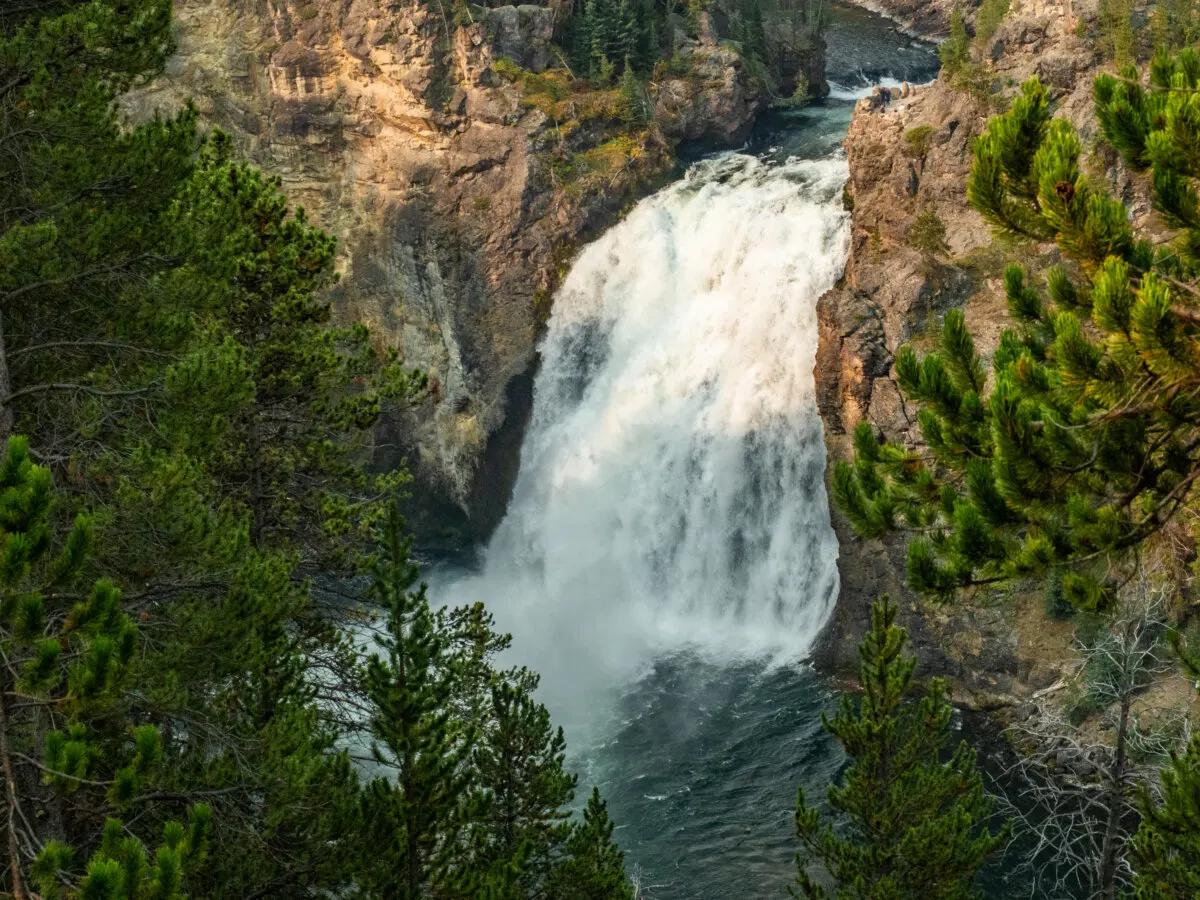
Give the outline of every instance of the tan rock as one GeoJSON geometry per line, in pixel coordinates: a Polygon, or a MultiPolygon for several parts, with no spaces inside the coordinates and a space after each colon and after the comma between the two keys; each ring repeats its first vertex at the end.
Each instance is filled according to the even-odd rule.
{"type": "MultiPolygon", "coordinates": [[[[492,64],[502,54],[537,72],[556,62],[549,40],[567,7],[564,0],[539,5],[471,7],[473,20],[456,26],[451,5],[415,0],[176,0],[178,50],[164,76],[130,100],[131,111],[140,117],[193,99],[205,119],[231,132],[244,153],[282,180],[285,191],[339,238],[338,315],[370,324],[381,341],[401,349],[409,362],[429,373],[436,389],[422,409],[391,421],[381,433],[377,455],[383,465],[408,456],[422,486],[468,512],[482,532],[503,508],[517,445],[509,436],[497,441],[513,459],[491,461],[486,448],[507,422],[519,432],[528,393],[517,390],[534,364],[535,345],[546,304],[572,248],[610,222],[632,195],[644,190],[671,162],[670,146],[683,139],[736,140],[746,131],[761,103],[759,89],[733,52],[714,43],[685,46],[696,77],[666,82],[653,102],[665,113],[666,126],[643,137],[636,163],[568,192],[549,165],[547,151],[562,139],[545,113],[521,100],[521,88],[498,75],[492,64]]],[[[610,119],[592,121],[569,139],[577,151],[603,142],[622,126],[610,119]]]]}
{"type": "MultiPolygon", "coordinates": [[[[1033,74],[1049,87],[1056,113],[1076,125],[1087,147],[1097,131],[1092,102],[1092,81],[1103,65],[1093,49],[1077,36],[1060,0],[1016,0],[996,34],[992,75],[1001,92],[990,104],[950,85],[945,79],[908,90],[882,90],[858,104],[845,144],[851,173],[845,196],[853,206],[851,251],[842,281],[818,302],[819,344],[815,376],[831,463],[850,454],[849,434],[864,419],[890,440],[920,447],[919,429],[894,380],[893,356],[902,344],[928,345],[945,310],[961,306],[986,362],[1009,320],[1000,274],[1009,260],[1045,264],[1056,257],[1054,246],[1021,247],[1018,256],[994,240],[985,224],[966,202],[965,187],[971,163],[971,143],[991,114],[1033,74]],[[931,262],[909,244],[908,231],[922,211],[933,209],[945,224],[948,253],[931,262]]],[[[827,668],[852,670],[856,663],[855,647],[867,623],[869,602],[885,591],[901,601],[901,622],[910,630],[925,673],[951,677],[958,700],[993,707],[1001,697],[1015,703],[1059,675],[1055,663],[1071,653],[1070,640],[1055,640],[1051,649],[1028,637],[1038,630],[1013,621],[1021,616],[1043,617],[1039,602],[1027,598],[990,610],[979,606],[987,597],[965,598],[936,612],[904,587],[904,540],[861,541],[835,509],[834,523],[840,539],[841,596],[817,657],[827,668]]],[[[1091,170],[1127,198],[1140,225],[1149,219],[1145,187],[1111,156],[1096,153],[1087,160],[1091,170]]],[[[910,8],[906,0],[880,0],[894,12],[910,8]]],[[[1095,15],[1095,5],[1076,1],[1076,15],[1095,15]]]]}

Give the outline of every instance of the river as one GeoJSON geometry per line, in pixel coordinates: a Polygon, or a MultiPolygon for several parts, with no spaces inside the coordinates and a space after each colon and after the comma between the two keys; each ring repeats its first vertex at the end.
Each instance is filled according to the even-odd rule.
{"type": "Polygon", "coordinates": [[[836,4],[829,11],[829,100],[802,110],[764,116],[746,148],[699,159],[675,182],[638,204],[627,217],[580,253],[557,295],[544,339],[531,421],[509,510],[474,570],[441,570],[431,581],[438,602],[485,600],[514,639],[514,656],[544,674],[542,697],[565,728],[584,795],[597,783],[608,801],[632,873],[653,900],[783,897],[794,874],[792,819],[797,785],[819,797],[844,762],[819,721],[836,695],[804,662],[838,595],[837,552],[824,485],[825,452],[813,389],[817,298],[837,280],[846,259],[849,220],[841,202],[847,168],[840,146],[855,98],[881,80],[928,80],[936,67],[931,48],[899,33],[885,19],[836,4]]]}

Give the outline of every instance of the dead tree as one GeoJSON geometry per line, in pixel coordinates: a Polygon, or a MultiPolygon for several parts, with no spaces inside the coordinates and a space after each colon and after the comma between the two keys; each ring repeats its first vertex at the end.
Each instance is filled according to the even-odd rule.
{"type": "Polygon", "coordinates": [[[1150,597],[1144,589],[1095,640],[1080,644],[1080,674],[1087,706],[1099,713],[1099,722],[1072,723],[1055,697],[1066,681],[1035,695],[1033,707],[1025,719],[1010,726],[1008,733],[1018,755],[1003,774],[1005,811],[1014,821],[1014,838],[1026,860],[1022,865],[1034,896],[1081,896],[1115,898],[1133,876],[1124,851],[1139,821],[1135,802],[1140,788],[1156,789],[1158,768],[1171,750],[1187,740],[1187,717],[1173,711],[1134,710],[1137,696],[1155,676],[1171,669],[1166,609],[1161,596],[1150,597]],[[1143,724],[1148,712],[1156,712],[1154,723],[1143,724]]]}

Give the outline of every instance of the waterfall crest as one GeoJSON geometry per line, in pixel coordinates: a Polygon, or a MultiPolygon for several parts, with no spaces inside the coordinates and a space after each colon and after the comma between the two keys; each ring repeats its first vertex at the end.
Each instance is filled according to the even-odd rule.
{"type": "Polygon", "coordinates": [[[770,163],[736,152],[696,164],[684,179],[638,204],[627,218],[581,252],[559,292],[543,343],[532,417],[510,508],[487,550],[482,571],[438,592],[451,601],[482,599],[495,611],[501,627],[514,633],[517,657],[543,673],[553,706],[600,686],[626,683],[661,655],[687,650],[718,661],[746,658],[798,659],[809,649],[830,611],[837,592],[836,548],[823,481],[825,455],[812,375],[817,341],[816,300],[839,276],[846,254],[848,219],[840,200],[847,169],[843,158],[770,163]]]}

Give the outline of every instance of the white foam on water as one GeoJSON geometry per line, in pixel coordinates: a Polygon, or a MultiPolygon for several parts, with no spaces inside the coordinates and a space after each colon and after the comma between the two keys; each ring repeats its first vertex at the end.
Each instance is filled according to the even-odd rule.
{"type": "Polygon", "coordinates": [[[817,341],[816,301],[838,279],[846,257],[849,221],[840,201],[847,170],[844,158],[772,164],[735,152],[696,164],[683,179],[639,203],[627,218],[582,251],[558,293],[542,347],[532,413],[510,509],[488,547],[481,573],[433,587],[440,602],[485,601],[515,639],[515,657],[542,673],[547,700],[556,711],[584,718],[599,689],[625,686],[661,655],[687,650],[718,662],[752,657],[793,662],[807,654],[831,610],[838,591],[837,552],[824,485],[825,452],[812,379],[817,341]]]}
{"type": "MultiPolygon", "coordinates": [[[[840,84],[832,81],[828,82],[829,90],[828,98],[835,100],[849,101],[861,99],[870,96],[877,87],[900,88],[904,82],[893,77],[884,77],[869,81],[864,77],[861,83],[853,86],[840,84]]],[[[924,82],[909,82],[914,87],[923,87],[933,83],[931,80],[924,82]]]]}

